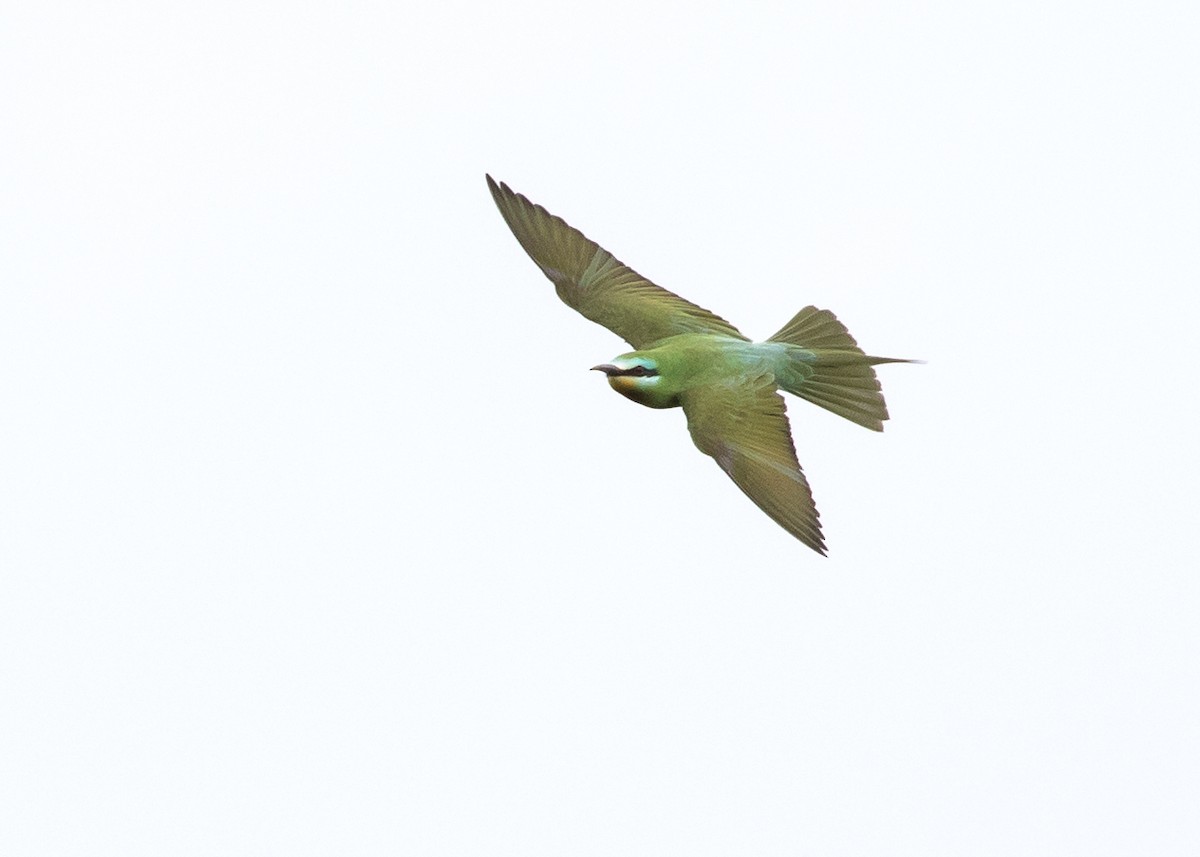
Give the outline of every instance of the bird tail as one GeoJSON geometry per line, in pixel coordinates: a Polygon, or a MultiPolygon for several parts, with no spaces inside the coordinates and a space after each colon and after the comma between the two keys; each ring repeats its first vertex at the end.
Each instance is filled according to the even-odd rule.
{"type": "Polygon", "coordinates": [[[776,372],[776,381],[781,388],[860,425],[880,432],[888,415],[880,384],[872,367],[877,364],[918,361],[871,356],[864,353],[842,323],[830,311],[807,306],[767,341],[792,346],[776,372]]]}

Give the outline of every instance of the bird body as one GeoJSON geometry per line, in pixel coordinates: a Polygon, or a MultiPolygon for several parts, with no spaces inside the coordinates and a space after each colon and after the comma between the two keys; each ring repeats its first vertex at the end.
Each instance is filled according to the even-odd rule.
{"type": "Polygon", "coordinates": [[[521,245],[553,284],[562,300],[588,318],[614,331],[637,349],[592,368],[604,372],[612,389],[650,409],[683,408],[694,444],[713,459],[754,502],[788,532],[819,553],[826,553],[817,511],[796,456],[780,388],[877,432],[888,415],[873,365],[912,361],[866,355],[832,313],[810,306],[801,310],[777,333],[764,342],[751,342],[727,321],[646,280],[579,231],[489,176],[487,184],[501,213],[521,245]]]}
{"type": "Polygon", "coordinates": [[[666,338],[645,349],[621,355],[609,363],[594,368],[605,372],[613,389],[640,404],[654,408],[669,408],[682,406],[681,396],[691,389],[714,383],[734,382],[746,376],[773,370],[780,362],[779,346],[772,343],[755,343],[719,334],[686,333],[666,338]],[[637,366],[648,371],[638,373],[637,366]]]}

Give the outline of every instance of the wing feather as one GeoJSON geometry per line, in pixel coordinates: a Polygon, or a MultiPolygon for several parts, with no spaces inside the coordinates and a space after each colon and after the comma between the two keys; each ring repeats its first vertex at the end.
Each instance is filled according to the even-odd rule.
{"type": "Polygon", "coordinates": [[[560,299],[587,318],[611,330],[639,350],[665,338],[684,333],[712,333],[746,339],[737,329],[720,317],[650,282],[558,217],[488,176],[487,183],[501,214],[523,248],[555,286],[560,299]]]}
{"type": "Polygon", "coordinates": [[[768,373],[755,377],[695,388],[681,395],[682,403],[694,443],[703,452],[713,457],[741,490],[769,516],[795,537],[822,555],[826,553],[817,510],[807,481],[797,460],[783,398],[777,391],[773,375],[768,373]]]}

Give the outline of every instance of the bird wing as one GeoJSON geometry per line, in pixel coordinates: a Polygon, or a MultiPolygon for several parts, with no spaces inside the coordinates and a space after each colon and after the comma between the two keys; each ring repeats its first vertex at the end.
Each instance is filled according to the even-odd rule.
{"type": "Polygon", "coordinates": [[[817,512],[809,486],[796,457],[783,398],[777,391],[773,374],[766,373],[753,377],[745,377],[690,389],[680,397],[693,441],[701,451],[713,457],[741,490],[775,521],[795,537],[822,555],[826,553],[817,512]]]}
{"type": "Polygon", "coordinates": [[[560,298],[587,318],[609,329],[638,349],[670,336],[686,333],[711,333],[745,339],[739,331],[720,317],[650,282],[558,217],[488,176],[488,186],[503,217],[522,247],[553,283],[560,298]]]}

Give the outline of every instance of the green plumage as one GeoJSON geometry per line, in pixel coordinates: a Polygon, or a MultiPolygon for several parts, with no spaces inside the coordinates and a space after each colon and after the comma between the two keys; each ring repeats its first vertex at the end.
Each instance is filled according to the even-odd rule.
{"type": "Polygon", "coordinates": [[[780,388],[877,432],[888,415],[873,365],[908,361],[866,355],[831,312],[807,306],[767,342],[753,343],[722,318],[646,280],[569,224],[488,176],[487,183],[501,214],[526,252],[553,283],[561,300],[588,318],[612,330],[637,349],[600,366],[614,389],[638,403],[655,408],[683,407],[694,444],[713,459],[758,506],[787,531],[819,553],[826,553],[818,513],[794,449],[780,388]]]}

